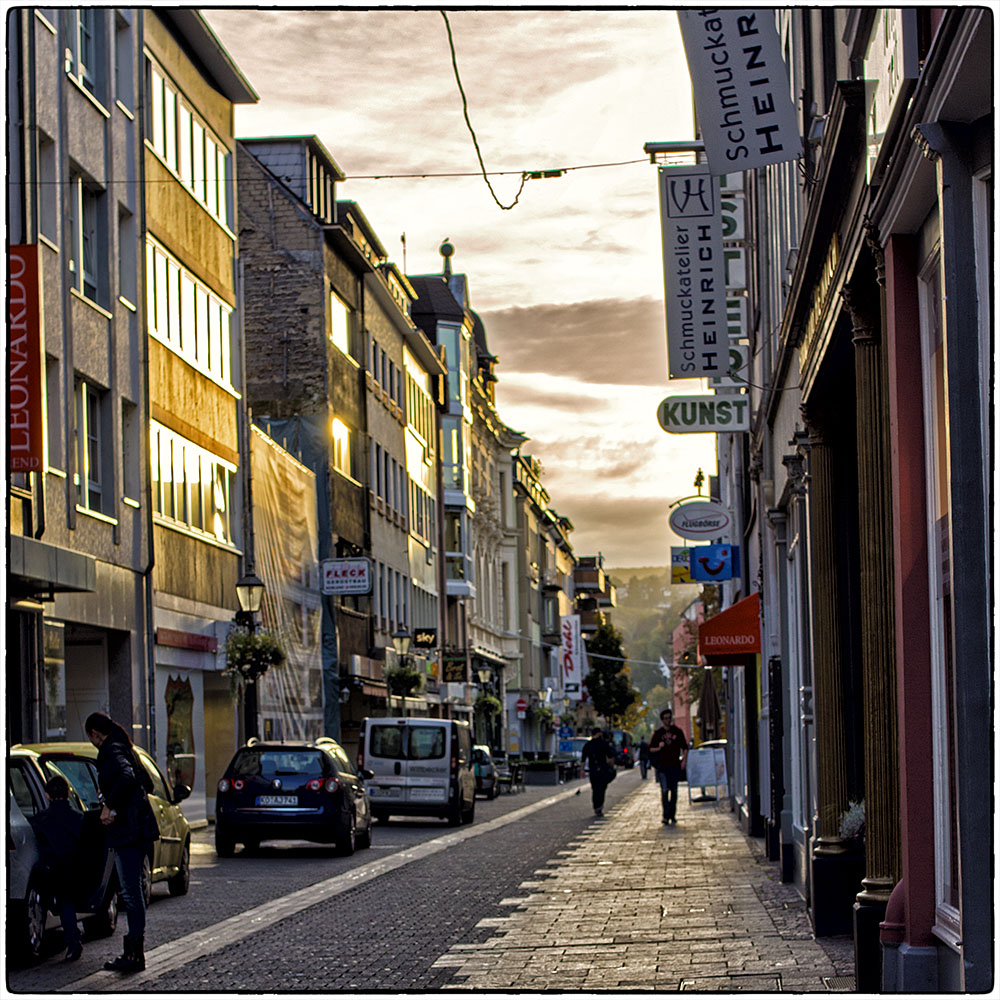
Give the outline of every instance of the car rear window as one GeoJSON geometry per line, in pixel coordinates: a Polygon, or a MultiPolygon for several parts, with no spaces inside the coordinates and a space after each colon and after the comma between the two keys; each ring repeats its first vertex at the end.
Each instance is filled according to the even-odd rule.
{"type": "Polygon", "coordinates": [[[96,765],[81,759],[76,759],[61,757],[45,758],[45,766],[49,776],[61,772],[69,781],[71,785],[78,793],[87,807],[92,809],[100,804],[99,791],[96,776],[96,765]]]}
{"type": "Polygon", "coordinates": [[[369,741],[370,753],[374,756],[392,759],[426,760],[443,758],[445,753],[445,730],[443,726],[399,725],[376,725],[371,726],[369,741]]]}
{"type": "Polygon", "coordinates": [[[244,749],[237,754],[232,767],[232,775],[238,777],[260,776],[268,779],[301,775],[322,775],[324,771],[322,754],[315,750],[260,750],[244,749]]]}

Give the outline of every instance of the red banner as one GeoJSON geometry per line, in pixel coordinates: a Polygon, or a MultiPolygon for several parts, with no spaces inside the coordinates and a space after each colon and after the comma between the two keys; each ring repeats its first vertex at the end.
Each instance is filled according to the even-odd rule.
{"type": "Polygon", "coordinates": [[[761,652],[760,597],[756,592],[699,625],[698,648],[700,655],[713,658],[726,655],[742,656],[761,652]]]}
{"type": "Polygon", "coordinates": [[[9,367],[8,396],[9,402],[8,465],[11,472],[42,471],[44,464],[43,364],[38,253],[38,245],[14,245],[10,247],[8,292],[9,310],[9,367]]]}

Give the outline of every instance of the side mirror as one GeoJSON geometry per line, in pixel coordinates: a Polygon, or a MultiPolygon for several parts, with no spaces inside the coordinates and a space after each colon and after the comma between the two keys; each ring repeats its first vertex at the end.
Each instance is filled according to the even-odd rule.
{"type": "Polygon", "coordinates": [[[173,803],[176,804],[182,801],[190,796],[192,791],[191,787],[179,782],[174,787],[173,803]]]}
{"type": "Polygon", "coordinates": [[[372,769],[368,768],[361,768],[359,773],[361,777],[365,780],[370,780],[375,777],[375,773],[372,769]]]}

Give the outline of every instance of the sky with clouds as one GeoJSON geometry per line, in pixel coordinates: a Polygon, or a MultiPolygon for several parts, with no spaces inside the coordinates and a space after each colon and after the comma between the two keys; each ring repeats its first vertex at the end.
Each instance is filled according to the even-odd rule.
{"type": "Polygon", "coordinates": [[[656,406],[665,395],[703,391],[699,381],[667,382],[662,262],[656,172],[643,153],[643,143],[692,137],[691,89],[675,12],[649,9],[456,10],[448,14],[472,126],[488,171],[513,171],[490,179],[498,200],[508,206],[518,194],[521,172],[573,168],[558,178],[527,180],[513,209],[501,210],[482,178],[453,71],[445,21],[435,9],[299,10],[218,8],[203,14],[259,96],[259,104],[236,109],[238,136],[316,134],[349,178],[338,186],[337,198],[357,201],[393,260],[412,275],[441,271],[438,247],[446,237],[456,246],[452,267],[468,276],[472,306],[484,319],[490,351],[498,357],[497,403],[502,420],[531,438],[522,450],[541,459],[553,508],[573,521],[577,554],[603,553],[608,566],[667,565],[674,538],[666,525],[670,501],[690,494],[697,469],[715,473],[714,438],[709,435],[667,435],[656,424],[656,406]],[[445,173],[474,176],[390,178],[384,175],[445,173]]]}

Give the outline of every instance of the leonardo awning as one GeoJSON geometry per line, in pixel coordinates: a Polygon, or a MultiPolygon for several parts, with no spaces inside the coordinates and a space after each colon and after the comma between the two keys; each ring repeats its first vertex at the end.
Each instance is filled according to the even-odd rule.
{"type": "Polygon", "coordinates": [[[700,655],[712,662],[723,662],[728,657],[739,657],[761,653],[760,594],[756,592],[703,623],[699,627],[698,650],[700,655]]]}

